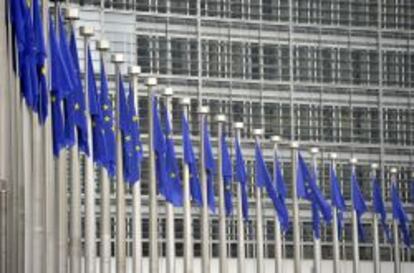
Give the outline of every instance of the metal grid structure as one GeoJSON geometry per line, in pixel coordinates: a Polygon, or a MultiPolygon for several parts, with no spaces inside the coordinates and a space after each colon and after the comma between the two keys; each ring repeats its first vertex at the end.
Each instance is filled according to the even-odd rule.
{"type": "MultiPolygon", "coordinates": [[[[338,152],[338,171],[346,200],[350,200],[350,174],[349,157],[358,157],[357,174],[367,201],[371,201],[370,163],[379,163],[378,176],[383,185],[385,196],[389,202],[389,169],[397,165],[399,171],[398,180],[403,199],[410,213],[414,212],[409,193],[413,160],[414,113],[411,90],[414,82],[414,46],[413,29],[414,3],[409,0],[250,0],[112,0],[70,1],[81,6],[81,24],[93,24],[100,34],[95,38],[104,37],[111,41],[113,51],[125,54],[129,63],[141,65],[143,73],[140,80],[139,114],[144,138],[147,127],[147,99],[142,80],[149,75],[156,75],[161,86],[171,86],[177,95],[173,100],[173,118],[176,143],[180,144],[180,109],[177,98],[191,96],[190,118],[194,140],[198,140],[197,109],[200,103],[209,105],[212,114],[222,113],[228,116],[227,133],[232,136],[232,123],[242,121],[246,126],[241,136],[251,175],[253,171],[253,129],[262,127],[265,131],[264,153],[271,168],[271,135],[280,135],[283,139],[280,154],[290,195],[292,185],[288,143],[291,139],[299,141],[305,157],[310,160],[309,147],[318,146],[322,152],[319,156],[320,183],[324,193],[329,197],[329,152],[338,152]]],[[[303,202],[301,213],[302,257],[312,259],[312,230],[309,205],[303,202]]],[[[270,202],[266,202],[264,216],[265,244],[265,257],[274,258],[274,214],[270,202]]],[[[144,160],[142,184],[143,208],[143,255],[148,257],[148,210],[146,206],[148,193],[148,177],[147,164],[144,160]]],[[[237,257],[237,224],[235,218],[228,218],[228,256],[237,257]]],[[[372,260],[372,238],[369,215],[363,218],[367,233],[367,240],[361,244],[361,260],[372,260]]],[[[200,256],[201,242],[199,210],[193,206],[194,256],[200,256]]],[[[246,256],[255,258],[254,217],[246,225],[246,256]]],[[[350,216],[348,214],[341,254],[342,258],[352,259],[350,216]]],[[[322,258],[332,259],[331,228],[322,228],[322,258]]],[[[183,256],[183,218],[176,214],[176,255],[183,256]]],[[[213,217],[210,231],[213,258],[218,256],[218,219],[213,217]]],[[[392,260],[392,248],[380,234],[382,260],[392,260]]],[[[161,255],[165,255],[165,218],[160,211],[160,239],[161,255]]],[[[288,258],[293,256],[292,233],[286,235],[283,254],[288,258]]],[[[251,208],[254,202],[252,175],[249,187],[251,208]]],[[[414,255],[402,250],[402,260],[414,260],[414,255]]],[[[131,220],[127,218],[127,238],[131,239],[131,220]]],[[[211,118],[213,141],[217,133],[217,126],[211,118]]]]}

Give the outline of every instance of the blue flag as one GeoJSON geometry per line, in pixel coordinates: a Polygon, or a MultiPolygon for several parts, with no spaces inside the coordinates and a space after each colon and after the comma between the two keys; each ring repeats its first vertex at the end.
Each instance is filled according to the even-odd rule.
{"type": "Polygon", "coordinates": [[[232,183],[232,177],[233,171],[231,158],[229,153],[229,149],[226,141],[226,137],[224,133],[223,132],[221,139],[221,145],[222,167],[221,165],[224,187],[224,191],[225,203],[226,215],[230,216],[233,212],[232,193],[231,181],[232,183]]]}
{"type": "Polygon", "coordinates": [[[201,207],[203,203],[202,200],[202,195],[198,172],[197,162],[194,153],[191,140],[190,131],[189,127],[188,122],[184,114],[182,114],[182,127],[183,147],[184,159],[185,163],[189,166],[190,180],[190,189],[192,198],[197,204],[197,205],[201,207]]]}
{"type": "Polygon", "coordinates": [[[128,98],[128,104],[130,128],[131,138],[133,145],[133,149],[127,162],[128,166],[129,173],[128,182],[134,183],[140,180],[141,174],[141,164],[143,156],[143,151],[141,139],[140,134],[139,119],[137,115],[137,111],[135,105],[134,93],[133,92],[131,84],[130,86],[128,98]]]}
{"type": "Polygon", "coordinates": [[[367,206],[366,206],[364,198],[361,191],[357,180],[356,175],[355,167],[353,167],[351,177],[352,188],[351,190],[352,196],[353,208],[356,212],[357,216],[358,228],[358,232],[359,238],[362,242],[365,239],[364,232],[361,219],[362,215],[367,211],[367,206]]]}
{"type": "Polygon", "coordinates": [[[399,195],[398,190],[396,183],[395,178],[393,178],[391,189],[391,196],[393,215],[393,219],[398,221],[399,227],[402,234],[402,237],[405,245],[409,248],[411,247],[411,241],[409,227],[409,220],[407,216],[399,195]]]}
{"type": "Polygon", "coordinates": [[[208,204],[209,208],[210,208],[211,212],[215,213],[216,205],[215,207],[214,185],[214,176],[216,173],[216,166],[212,150],[209,133],[208,126],[207,118],[206,116],[203,122],[204,138],[204,157],[205,169],[207,177],[208,204]]]}
{"type": "Polygon", "coordinates": [[[33,0],[33,22],[34,32],[36,44],[36,68],[37,74],[38,96],[35,100],[36,101],[35,110],[38,113],[39,121],[43,125],[48,115],[48,92],[46,78],[46,56],[47,56],[44,37],[43,24],[41,16],[41,8],[38,0],[33,0]]]}
{"type": "Polygon", "coordinates": [[[65,147],[66,143],[64,131],[64,122],[61,108],[63,99],[67,96],[68,92],[72,89],[71,80],[68,74],[59,46],[55,31],[53,20],[49,16],[49,35],[50,43],[51,65],[51,91],[52,101],[51,99],[52,107],[52,124],[53,146],[53,153],[57,158],[61,149],[65,147]]]}
{"type": "Polygon", "coordinates": [[[288,211],[285,200],[287,196],[287,192],[280,162],[277,157],[275,160],[274,177],[276,190],[278,198],[282,208],[283,214],[278,216],[281,217],[285,217],[287,218],[282,221],[280,221],[283,232],[287,231],[289,227],[289,222],[288,211]]]}
{"type": "Polygon", "coordinates": [[[157,101],[155,97],[151,97],[152,101],[153,121],[153,141],[154,149],[156,160],[156,172],[158,184],[159,191],[166,199],[168,194],[166,185],[168,176],[166,168],[166,161],[165,157],[166,153],[166,143],[164,134],[162,128],[157,105],[157,101]]]}
{"type": "Polygon", "coordinates": [[[383,199],[382,194],[381,186],[378,180],[377,180],[375,176],[372,180],[373,192],[373,198],[372,196],[373,202],[373,208],[374,212],[380,215],[380,218],[381,224],[383,228],[384,233],[388,241],[391,242],[392,240],[389,228],[387,224],[387,219],[385,207],[383,199]]]}
{"type": "Polygon", "coordinates": [[[260,188],[264,187],[266,190],[271,200],[278,215],[279,220],[281,224],[281,226],[284,230],[288,227],[289,223],[288,211],[287,211],[285,206],[283,206],[281,201],[278,197],[275,187],[273,185],[260,148],[258,142],[256,142],[255,149],[255,169],[256,187],[260,188]]]}
{"type": "Polygon", "coordinates": [[[101,89],[99,100],[102,108],[103,121],[103,125],[104,131],[107,154],[105,166],[110,176],[114,177],[116,172],[116,143],[114,130],[113,111],[112,103],[109,94],[108,84],[103,60],[101,60],[101,71],[100,75],[101,89]]]}
{"type": "Polygon", "coordinates": [[[88,137],[88,133],[86,115],[86,108],[85,97],[82,86],[80,68],[75,33],[74,29],[71,30],[70,45],[70,50],[73,67],[73,86],[74,84],[73,92],[67,96],[65,100],[66,108],[66,116],[65,114],[66,122],[66,127],[67,137],[75,142],[74,135],[74,129],[77,133],[77,142],[80,150],[89,156],[88,137]]]}
{"type": "Polygon", "coordinates": [[[167,201],[174,205],[174,206],[179,207],[183,205],[183,191],[180,176],[178,163],[174,146],[174,142],[172,138],[172,134],[170,116],[164,104],[164,122],[166,145],[166,152],[165,157],[166,161],[165,164],[167,173],[166,190],[166,195],[167,201]]]}
{"type": "Polygon", "coordinates": [[[88,53],[88,88],[89,108],[89,112],[92,124],[92,135],[93,155],[93,159],[99,166],[104,166],[107,160],[106,157],[106,146],[104,132],[104,127],[103,116],[98,96],[92,58],[90,48],[87,49],[88,53]]]}
{"type": "MultiPolygon", "coordinates": [[[[320,220],[320,211],[318,206],[316,202],[312,202],[311,204],[312,222],[313,233],[315,238],[320,239],[320,225],[321,227],[320,220]]],[[[318,173],[316,168],[314,168],[312,175],[313,179],[316,181],[318,173]]]]}
{"type": "Polygon", "coordinates": [[[336,175],[336,172],[332,165],[331,168],[330,172],[331,192],[331,196],[332,206],[336,208],[337,210],[338,236],[340,240],[342,239],[343,221],[343,214],[346,210],[346,206],[344,198],[341,192],[341,191],[338,179],[336,175]]]}
{"type": "Polygon", "coordinates": [[[299,152],[298,155],[297,181],[297,193],[298,197],[306,199],[313,203],[315,202],[319,210],[324,218],[325,222],[329,223],[332,219],[332,212],[330,207],[328,203],[325,199],[316,183],[315,176],[311,175],[303,158],[299,152]]]}
{"type": "Polygon", "coordinates": [[[242,153],[239,141],[235,137],[235,158],[236,156],[235,165],[235,173],[236,179],[241,185],[241,192],[242,208],[243,216],[245,220],[248,220],[248,211],[249,207],[248,202],[247,188],[246,190],[247,184],[247,176],[245,162],[242,153]]]}
{"type": "Polygon", "coordinates": [[[134,145],[131,134],[130,112],[129,112],[125,90],[121,75],[118,80],[119,88],[119,129],[121,133],[122,139],[122,148],[123,176],[126,183],[131,183],[130,164],[130,159],[133,155],[134,151],[134,145]]]}

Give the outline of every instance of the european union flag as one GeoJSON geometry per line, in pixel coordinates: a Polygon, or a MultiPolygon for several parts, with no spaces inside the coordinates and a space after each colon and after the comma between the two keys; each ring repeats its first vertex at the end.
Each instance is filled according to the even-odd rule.
{"type": "Polygon", "coordinates": [[[283,216],[287,218],[280,222],[286,225],[282,226],[281,226],[283,231],[285,232],[288,230],[289,226],[289,222],[288,211],[285,200],[287,193],[285,183],[282,172],[281,163],[276,157],[276,161],[274,173],[275,185],[278,198],[284,213],[283,216]]]}
{"type": "Polygon", "coordinates": [[[338,179],[336,175],[336,172],[332,165],[331,168],[330,172],[331,192],[331,196],[332,206],[336,207],[337,209],[338,235],[339,239],[342,239],[343,221],[343,213],[346,209],[346,206],[344,198],[341,192],[341,191],[338,179]]]}
{"type": "Polygon", "coordinates": [[[41,17],[41,10],[39,0],[33,0],[33,22],[34,32],[36,44],[36,69],[37,73],[38,93],[38,98],[34,101],[36,101],[35,111],[38,113],[39,121],[43,125],[48,115],[48,92],[46,80],[46,59],[47,55],[46,51],[44,35],[42,18],[41,17]]]}
{"type": "Polygon", "coordinates": [[[165,163],[167,175],[167,179],[165,187],[166,189],[166,200],[175,206],[179,207],[183,205],[183,191],[179,174],[179,167],[176,155],[174,146],[174,142],[172,138],[172,134],[170,116],[164,104],[164,120],[165,136],[166,144],[165,163]]]}
{"type": "Polygon", "coordinates": [[[378,180],[377,180],[375,176],[372,180],[373,192],[373,198],[372,196],[373,202],[373,208],[374,212],[380,215],[380,219],[382,227],[388,241],[390,242],[392,241],[390,232],[389,228],[387,224],[386,213],[384,202],[382,197],[382,193],[381,186],[378,180]]]}
{"type": "Polygon", "coordinates": [[[303,158],[299,152],[298,155],[297,181],[297,193],[298,197],[306,199],[313,203],[316,203],[318,209],[322,214],[324,218],[325,222],[330,222],[332,218],[332,212],[330,207],[328,203],[325,199],[316,183],[316,179],[315,175],[311,175],[303,158]]]}
{"type": "Polygon", "coordinates": [[[207,118],[206,116],[203,122],[204,138],[204,157],[205,169],[207,176],[207,181],[208,201],[208,205],[210,209],[214,214],[215,212],[215,208],[216,208],[215,204],[214,189],[214,176],[216,173],[216,166],[213,154],[209,135],[207,118]]]}
{"type": "Polygon", "coordinates": [[[133,152],[130,157],[128,161],[129,171],[129,182],[132,183],[139,181],[141,174],[141,162],[143,157],[142,144],[140,136],[139,120],[136,109],[135,104],[134,93],[130,84],[128,99],[128,103],[130,124],[131,135],[133,146],[133,152]]]}
{"type": "Polygon", "coordinates": [[[357,181],[355,168],[353,168],[352,171],[351,179],[352,187],[351,191],[352,195],[353,208],[356,212],[357,216],[358,228],[359,240],[363,241],[365,237],[364,235],[364,231],[361,220],[362,215],[367,211],[367,209],[364,198],[361,191],[357,181]]]}
{"type": "Polygon", "coordinates": [[[200,183],[198,173],[197,161],[195,157],[192,145],[189,126],[186,118],[183,113],[181,118],[182,124],[183,150],[185,163],[189,166],[190,180],[190,189],[193,200],[197,203],[197,205],[201,207],[203,204],[202,199],[202,195],[200,183]]]}
{"type": "Polygon", "coordinates": [[[237,138],[235,138],[235,155],[236,159],[235,166],[235,171],[236,179],[241,185],[241,190],[242,208],[243,216],[245,220],[248,220],[248,208],[249,210],[248,201],[248,197],[246,188],[247,184],[247,176],[245,162],[242,153],[241,149],[240,144],[237,138]]]}
{"type": "Polygon", "coordinates": [[[92,58],[90,48],[87,49],[88,53],[88,89],[89,107],[89,111],[92,124],[92,128],[93,160],[101,166],[104,166],[107,160],[106,157],[106,146],[104,134],[104,128],[103,116],[101,110],[101,106],[98,97],[92,58]]]}
{"type": "Polygon", "coordinates": [[[264,160],[263,157],[262,152],[258,143],[256,141],[255,150],[255,169],[256,187],[260,188],[264,187],[273,203],[275,209],[278,215],[279,220],[284,231],[288,227],[289,223],[288,211],[285,206],[283,206],[281,201],[278,196],[274,187],[264,160]]]}
{"type": "Polygon", "coordinates": [[[311,205],[312,221],[312,225],[313,233],[315,238],[320,239],[320,219],[319,210],[317,204],[314,202],[312,202],[311,205]]]}
{"type": "Polygon", "coordinates": [[[67,111],[67,116],[66,120],[71,120],[68,130],[77,130],[77,140],[79,148],[82,151],[87,155],[89,155],[88,138],[88,133],[86,117],[86,110],[85,95],[83,91],[79,61],[74,28],[71,32],[70,43],[70,49],[72,60],[74,72],[73,78],[74,90],[66,99],[64,102],[68,104],[67,111]]]}
{"type": "Polygon", "coordinates": [[[49,35],[50,43],[51,65],[51,85],[52,107],[52,123],[53,145],[53,150],[55,157],[59,156],[60,150],[65,147],[64,123],[61,106],[63,100],[72,88],[71,81],[64,63],[55,32],[54,24],[50,16],[49,18],[49,35]]]}
{"type": "Polygon", "coordinates": [[[232,192],[231,186],[232,178],[232,171],[233,171],[231,158],[230,156],[225,134],[223,132],[221,139],[221,145],[222,167],[221,165],[224,187],[224,191],[225,203],[226,215],[230,215],[233,213],[232,192]]]}
{"type": "Polygon", "coordinates": [[[121,133],[122,137],[122,148],[123,170],[124,181],[130,183],[130,176],[131,178],[129,165],[130,163],[130,159],[133,155],[134,151],[134,145],[131,134],[131,128],[130,117],[125,90],[121,74],[118,80],[119,88],[119,129],[121,133]]]}
{"type": "Polygon", "coordinates": [[[398,221],[399,227],[402,234],[403,240],[405,245],[409,248],[411,247],[411,241],[409,227],[408,222],[409,224],[409,220],[407,216],[399,195],[398,190],[396,183],[395,178],[393,178],[391,189],[391,195],[393,214],[393,219],[398,221]]]}
{"type": "Polygon", "coordinates": [[[157,105],[157,101],[155,97],[151,97],[152,102],[153,126],[153,141],[154,149],[156,160],[156,172],[158,184],[159,191],[163,196],[167,198],[167,189],[166,187],[168,174],[167,173],[165,164],[166,162],[165,156],[166,150],[166,143],[164,135],[162,128],[157,105]]]}
{"type": "Polygon", "coordinates": [[[107,153],[107,162],[104,164],[110,176],[114,177],[116,172],[116,144],[114,124],[113,117],[113,109],[111,100],[109,96],[109,91],[107,79],[103,60],[101,60],[101,71],[100,76],[101,90],[99,100],[100,98],[100,104],[102,108],[103,122],[103,126],[105,138],[107,153]]]}

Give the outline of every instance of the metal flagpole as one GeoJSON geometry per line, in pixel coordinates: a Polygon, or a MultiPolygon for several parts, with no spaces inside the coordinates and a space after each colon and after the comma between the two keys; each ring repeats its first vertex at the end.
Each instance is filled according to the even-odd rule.
{"type": "MultiPolygon", "coordinates": [[[[107,170],[104,166],[101,169],[101,177],[100,181],[101,185],[100,208],[100,270],[101,273],[110,273],[111,267],[111,222],[110,189],[110,178],[107,170]]],[[[100,54],[100,58],[104,64],[105,51],[106,53],[110,48],[108,40],[101,40],[96,43],[96,47],[100,54]]]]}
{"type": "MultiPolygon", "coordinates": [[[[256,186],[255,189],[255,195],[256,201],[255,199],[256,207],[256,262],[257,260],[256,269],[256,273],[263,273],[264,271],[263,256],[264,256],[263,249],[264,245],[263,244],[263,234],[262,211],[262,201],[261,190],[260,188],[256,186]]],[[[253,134],[257,143],[260,145],[260,138],[263,134],[263,129],[254,129],[253,134]]]]}
{"type": "MultiPolygon", "coordinates": [[[[373,209],[373,216],[372,214],[373,224],[372,222],[373,228],[373,259],[374,273],[381,273],[380,262],[379,239],[378,220],[378,216],[379,216],[373,209]]],[[[376,176],[376,171],[378,168],[378,164],[374,163],[372,164],[371,165],[371,177],[373,180],[376,176]]]]}
{"type": "MultiPolygon", "coordinates": [[[[338,234],[338,228],[339,230],[338,221],[338,209],[334,206],[332,204],[333,214],[332,226],[333,232],[332,230],[333,244],[333,273],[340,273],[340,268],[339,264],[340,260],[340,250],[338,234]]],[[[335,153],[331,153],[330,156],[331,162],[331,166],[333,170],[336,170],[336,162],[337,154],[335,153]]]]}
{"type": "MultiPolygon", "coordinates": [[[[394,251],[394,273],[401,273],[401,267],[400,254],[399,235],[398,220],[394,219],[393,220],[393,231],[394,251]]],[[[391,168],[390,172],[391,174],[391,183],[396,183],[397,168],[391,168]]]]}
{"type": "Polygon", "coordinates": [[[200,178],[202,190],[202,197],[203,205],[201,214],[202,228],[202,266],[201,273],[210,273],[210,250],[209,217],[208,194],[208,189],[206,172],[205,167],[205,160],[204,137],[204,125],[205,119],[210,109],[206,106],[200,106],[199,108],[200,124],[199,122],[200,128],[199,134],[200,136],[200,159],[199,157],[200,165],[200,178]]]}
{"type": "Polygon", "coordinates": [[[125,197],[123,169],[122,137],[120,130],[120,85],[119,80],[122,80],[120,70],[120,66],[124,61],[123,54],[113,54],[111,60],[111,61],[115,66],[116,102],[115,121],[116,119],[116,160],[117,164],[116,171],[116,245],[116,273],[125,273],[126,262],[125,259],[125,211],[125,197]]]}
{"type": "MultiPolygon", "coordinates": [[[[314,235],[313,237],[314,239],[314,273],[321,273],[321,239],[314,235]]],[[[318,175],[317,158],[317,154],[319,153],[319,149],[317,147],[313,147],[311,150],[312,157],[313,171],[315,175],[315,180],[318,185],[319,183],[318,175]]]]}
{"type": "MultiPolygon", "coordinates": [[[[183,180],[184,218],[184,273],[193,273],[193,256],[192,233],[191,205],[190,192],[190,181],[189,167],[184,160],[184,155],[183,158],[183,180]]],[[[189,109],[188,108],[190,104],[190,98],[186,97],[181,99],[180,103],[182,106],[183,115],[188,119],[188,113],[189,109]]]]}
{"type": "Polygon", "coordinates": [[[296,170],[299,143],[295,142],[291,142],[291,146],[290,144],[292,155],[291,161],[292,171],[292,186],[293,215],[293,230],[294,252],[294,273],[301,273],[300,254],[300,235],[299,212],[299,207],[297,193],[297,185],[296,181],[297,177],[296,170]]]}
{"type": "MultiPolygon", "coordinates": [[[[132,232],[133,242],[132,252],[133,272],[142,272],[142,247],[141,243],[142,237],[142,232],[141,221],[142,223],[141,214],[141,184],[139,180],[132,185],[132,232]]],[[[134,93],[134,101],[136,108],[138,118],[139,109],[138,108],[138,76],[141,72],[141,66],[130,66],[129,69],[129,74],[131,77],[132,89],[134,93]]]]}
{"type": "MultiPolygon", "coordinates": [[[[358,217],[352,201],[352,228],[353,248],[353,273],[359,273],[359,249],[358,228],[358,217]]],[[[350,160],[352,171],[354,171],[356,167],[355,166],[357,162],[357,158],[351,158],[350,160]]],[[[351,186],[351,190],[352,192],[352,188],[351,186]]]]}
{"type": "MultiPolygon", "coordinates": [[[[96,243],[95,236],[95,193],[94,167],[93,156],[92,133],[92,126],[91,117],[86,117],[87,123],[89,154],[90,155],[85,157],[85,175],[84,179],[85,195],[84,205],[85,237],[85,271],[89,273],[95,273],[95,247],[96,243]]],[[[86,109],[89,110],[88,69],[88,54],[89,38],[93,36],[94,32],[93,28],[89,26],[82,26],[80,29],[80,33],[84,38],[84,71],[85,77],[84,82],[84,86],[86,109]]]]}
{"type": "MultiPolygon", "coordinates": [[[[70,272],[75,273],[80,272],[81,268],[81,194],[79,162],[79,152],[77,144],[77,141],[75,141],[69,152],[70,160],[70,185],[71,190],[70,201],[70,232],[69,236],[70,240],[70,272]]],[[[65,175],[66,172],[67,158],[61,155],[58,159],[57,176],[59,180],[58,184],[59,198],[58,202],[59,206],[58,241],[59,249],[58,266],[59,272],[67,272],[67,257],[68,247],[67,242],[68,232],[67,227],[68,223],[67,206],[67,181],[65,175]]],[[[65,15],[66,19],[70,22],[71,28],[75,29],[74,22],[79,19],[78,9],[74,8],[67,8],[65,15]]],[[[74,139],[77,139],[77,133],[74,129],[74,139]]]]}
{"type": "MultiPolygon", "coordinates": [[[[237,183],[237,240],[238,253],[237,260],[238,267],[237,272],[241,273],[245,273],[245,248],[244,227],[244,223],[242,199],[242,193],[243,189],[241,183],[237,183]]],[[[244,126],[242,122],[234,122],[234,126],[236,138],[236,142],[240,143],[241,134],[241,130],[242,130],[244,126]]]]}
{"type": "Polygon", "coordinates": [[[150,225],[149,236],[150,245],[149,249],[150,255],[149,260],[149,272],[154,273],[159,273],[158,264],[158,234],[157,230],[158,226],[158,220],[157,197],[157,186],[155,164],[155,157],[153,137],[154,122],[153,119],[153,105],[152,101],[153,91],[153,87],[157,85],[157,78],[148,78],[146,82],[148,89],[148,106],[149,128],[149,136],[148,140],[149,154],[149,167],[150,171],[149,176],[149,197],[150,201],[149,205],[150,217],[149,221],[150,225]]]}
{"type": "MultiPolygon", "coordinates": [[[[277,213],[275,215],[275,231],[274,229],[275,235],[275,273],[282,273],[282,262],[283,264],[282,255],[282,236],[280,224],[277,213]]],[[[281,140],[280,136],[272,136],[271,139],[273,143],[273,167],[275,171],[277,167],[278,153],[278,144],[281,140]]]]}
{"type": "Polygon", "coordinates": [[[225,190],[223,178],[222,161],[223,160],[222,155],[222,148],[223,150],[221,139],[223,135],[223,126],[226,121],[226,116],[220,114],[216,116],[216,120],[218,123],[218,140],[217,161],[218,171],[217,175],[217,179],[219,194],[219,272],[223,273],[227,273],[227,267],[226,234],[226,222],[225,199],[225,190]]]}
{"type": "MultiPolygon", "coordinates": [[[[175,273],[175,251],[174,216],[174,207],[170,202],[166,202],[166,235],[167,259],[167,264],[166,268],[167,272],[171,273],[175,273]]],[[[163,95],[165,98],[166,109],[172,119],[171,102],[171,98],[173,94],[173,88],[168,87],[163,90],[163,95]]],[[[171,128],[173,126],[170,120],[171,128]]],[[[166,174],[169,175],[171,174],[166,174]]]]}

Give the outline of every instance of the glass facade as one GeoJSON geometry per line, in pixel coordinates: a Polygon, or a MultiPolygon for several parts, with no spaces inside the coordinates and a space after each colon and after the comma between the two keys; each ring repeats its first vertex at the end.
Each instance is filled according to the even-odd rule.
{"type": "MultiPolygon", "coordinates": [[[[385,198],[389,202],[389,169],[398,166],[398,181],[402,197],[410,213],[414,212],[414,207],[409,195],[413,160],[414,114],[412,95],[414,79],[414,3],[409,0],[217,0],[112,0],[80,0],[71,2],[80,5],[81,23],[93,21],[102,28],[100,35],[110,39],[116,51],[127,54],[132,62],[141,66],[143,74],[140,80],[139,110],[143,135],[146,140],[147,122],[147,97],[143,83],[145,76],[156,75],[161,87],[172,86],[175,92],[173,103],[173,127],[177,145],[181,145],[180,134],[180,120],[181,110],[178,98],[191,96],[190,119],[196,147],[198,132],[197,108],[201,102],[210,107],[213,141],[217,135],[217,127],[214,123],[213,114],[222,113],[228,116],[227,133],[232,136],[232,122],[244,122],[242,140],[249,168],[249,173],[253,175],[253,129],[262,127],[265,131],[264,140],[265,157],[271,167],[271,136],[280,135],[283,139],[280,149],[285,178],[290,196],[292,188],[289,143],[290,139],[299,141],[305,158],[310,162],[309,148],[315,145],[322,151],[318,156],[320,185],[325,195],[330,196],[329,173],[329,152],[338,152],[338,172],[346,199],[350,200],[350,156],[358,157],[357,175],[366,199],[371,201],[370,163],[381,163],[377,174],[384,187],[385,198]],[[126,36],[120,34],[124,19],[135,30],[126,36]],[[124,18],[121,22],[113,18],[124,18]]],[[[313,259],[312,227],[309,211],[303,210],[301,214],[302,255],[307,259],[313,259]]],[[[268,211],[264,220],[265,242],[265,257],[274,258],[274,219],[268,211]]],[[[366,242],[361,242],[361,260],[372,260],[372,238],[371,215],[363,217],[366,229],[366,242]]],[[[230,257],[237,257],[237,223],[234,217],[227,220],[228,253],[230,257]]],[[[246,257],[255,257],[255,223],[252,217],[246,224],[246,257]]],[[[342,258],[352,259],[352,243],[350,215],[346,215],[347,223],[341,250],[342,258]]],[[[332,259],[332,231],[330,225],[322,228],[322,254],[324,259],[332,259]]],[[[194,256],[201,256],[200,221],[198,211],[193,207],[194,256]]],[[[183,215],[177,214],[176,219],[176,254],[183,256],[183,215]]],[[[213,256],[218,257],[218,219],[213,215],[210,228],[213,256]]],[[[141,186],[145,208],[148,192],[148,163],[144,160],[141,186]]],[[[143,253],[148,256],[148,214],[143,213],[143,253]]],[[[391,247],[380,233],[382,260],[392,260],[391,247]]],[[[284,254],[288,258],[293,257],[292,234],[290,230],[284,240],[284,254]]],[[[165,219],[161,208],[160,219],[161,253],[165,256],[165,219]]],[[[251,208],[254,203],[254,184],[252,179],[249,184],[251,208]]],[[[414,255],[402,250],[403,260],[414,260],[414,255]]],[[[131,222],[128,218],[128,237],[131,243],[131,222]]]]}

